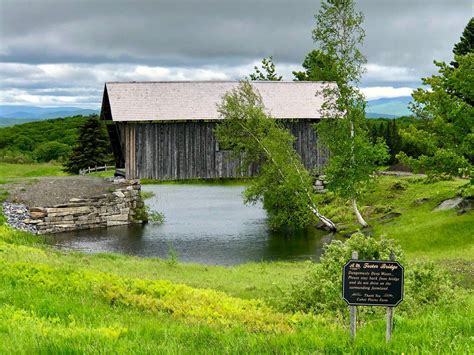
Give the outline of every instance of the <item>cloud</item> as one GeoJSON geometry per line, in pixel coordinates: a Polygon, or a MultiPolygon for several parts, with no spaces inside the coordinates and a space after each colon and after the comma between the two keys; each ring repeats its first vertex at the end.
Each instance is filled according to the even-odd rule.
{"type": "Polygon", "coordinates": [[[404,96],[409,96],[413,93],[413,89],[409,87],[398,87],[398,88],[387,86],[389,87],[369,87],[361,88],[361,90],[364,94],[367,100],[373,100],[383,98],[392,98],[404,96]]]}
{"type": "Polygon", "coordinates": [[[364,80],[368,81],[399,82],[413,82],[418,80],[419,78],[414,68],[410,68],[393,66],[389,66],[369,63],[365,66],[367,71],[367,72],[364,76],[364,80]]]}
{"type": "MultiPolygon", "coordinates": [[[[225,80],[242,78],[253,71],[253,67],[265,56],[273,55],[278,73],[288,80],[292,79],[291,71],[299,69],[306,54],[316,46],[312,41],[311,32],[315,25],[314,15],[318,10],[320,2],[313,0],[300,0],[293,2],[282,0],[135,0],[86,0],[76,1],[56,0],[40,1],[18,0],[0,0],[0,69],[1,101],[18,100],[25,102],[67,102],[77,93],[77,102],[100,102],[100,92],[105,81],[144,80],[225,80]]],[[[458,41],[464,27],[472,15],[471,0],[400,0],[394,1],[360,0],[356,3],[365,16],[366,41],[362,49],[368,58],[367,72],[362,81],[364,88],[369,86],[399,89],[420,86],[420,78],[432,74],[436,69],[432,63],[433,59],[451,61],[453,44],[458,41]]]]}
{"type": "MultiPolygon", "coordinates": [[[[239,80],[246,76],[253,71],[253,67],[260,64],[256,61],[240,66],[207,66],[194,68],[186,67],[171,67],[125,64],[44,64],[0,63],[0,81],[2,85],[2,90],[0,94],[0,103],[9,104],[62,105],[78,104],[90,106],[99,106],[101,100],[104,83],[110,81],[165,81],[170,80],[174,81],[193,80],[239,80]]],[[[291,71],[299,69],[299,66],[282,64],[278,67],[279,71],[286,78],[291,79],[291,71]]]]}
{"type": "MultiPolygon", "coordinates": [[[[222,0],[139,0],[135,1],[115,0],[84,0],[78,1],[50,0],[46,1],[2,0],[0,4],[1,21],[0,26],[0,58],[6,62],[39,63],[130,63],[154,66],[182,66],[197,67],[205,65],[240,65],[272,54],[277,62],[300,64],[306,53],[314,47],[311,32],[315,25],[314,15],[320,7],[317,0],[301,0],[294,2],[279,0],[242,0],[238,1],[222,0]]],[[[399,0],[395,1],[359,0],[358,7],[365,15],[364,27],[367,33],[364,50],[370,62],[386,66],[414,68],[418,70],[428,70],[433,59],[449,60],[453,46],[470,17],[472,4],[470,0],[399,0]]]]}

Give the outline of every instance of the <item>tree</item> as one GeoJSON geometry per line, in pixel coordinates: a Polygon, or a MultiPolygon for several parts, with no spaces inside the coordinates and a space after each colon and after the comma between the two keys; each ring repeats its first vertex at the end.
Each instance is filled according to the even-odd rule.
{"type": "Polygon", "coordinates": [[[71,152],[70,146],[56,141],[52,141],[50,142],[44,142],[38,145],[35,149],[33,153],[34,156],[38,162],[48,162],[52,160],[61,161],[65,158],[68,157],[71,152]]]}
{"type": "Polygon", "coordinates": [[[321,51],[319,50],[312,50],[306,57],[302,65],[305,71],[294,71],[292,72],[295,77],[295,81],[332,81],[336,80],[334,71],[335,71],[334,65],[332,59],[321,51]]]}
{"type": "Polygon", "coordinates": [[[281,81],[283,76],[278,76],[276,72],[275,63],[274,65],[272,55],[267,58],[263,58],[261,64],[262,68],[260,69],[256,66],[254,67],[255,73],[250,74],[250,80],[255,81],[281,81]]]}
{"type": "Polygon", "coordinates": [[[398,159],[416,171],[423,171],[429,174],[446,174],[452,176],[472,175],[474,159],[474,55],[472,43],[473,23],[472,18],[463,33],[461,40],[454,48],[454,61],[449,65],[443,62],[434,62],[438,69],[438,74],[422,79],[423,84],[429,87],[416,89],[412,95],[414,100],[410,107],[420,123],[417,127],[413,125],[401,131],[403,139],[409,143],[419,148],[420,154],[416,157],[403,152],[398,155],[398,159]]]}
{"type": "Polygon", "coordinates": [[[244,192],[245,203],[251,203],[261,200],[268,214],[270,227],[276,230],[283,227],[298,228],[306,227],[314,222],[316,216],[329,229],[335,231],[336,227],[332,221],[320,214],[316,205],[311,176],[305,168],[293,146],[294,137],[275,120],[265,113],[260,93],[254,91],[249,81],[242,81],[239,86],[226,94],[218,108],[219,113],[224,119],[218,126],[216,130],[216,136],[221,143],[232,148],[234,155],[243,157],[243,169],[247,169],[252,164],[259,164],[259,172],[244,192]]]}
{"type": "MultiPolygon", "coordinates": [[[[453,50],[453,54],[459,56],[463,56],[474,51],[474,18],[471,18],[464,30],[461,37],[459,42],[455,44],[453,50]]],[[[456,68],[459,64],[454,60],[451,64],[456,68]]]]}
{"type": "Polygon", "coordinates": [[[83,125],[79,129],[79,135],[76,147],[74,148],[65,165],[65,171],[72,173],[78,173],[80,169],[86,168],[90,166],[100,166],[112,161],[111,151],[111,147],[107,133],[104,125],[95,114],[89,117],[83,125]]]}
{"type": "Polygon", "coordinates": [[[369,143],[365,121],[365,98],[356,86],[359,82],[364,70],[365,58],[359,48],[366,34],[361,26],[363,19],[363,14],[356,11],[353,0],[322,0],[320,11],[315,16],[317,23],[313,33],[313,39],[318,46],[321,53],[333,63],[333,70],[335,85],[327,84],[323,91],[325,101],[322,111],[322,120],[316,127],[322,142],[329,148],[331,155],[325,171],[329,182],[328,188],[340,197],[351,201],[353,209],[359,223],[364,227],[368,225],[362,216],[357,205],[357,200],[370,180],[377,164],[387,158],[387,148],[383,141],[379,141],[374,145],[369,143]]]}

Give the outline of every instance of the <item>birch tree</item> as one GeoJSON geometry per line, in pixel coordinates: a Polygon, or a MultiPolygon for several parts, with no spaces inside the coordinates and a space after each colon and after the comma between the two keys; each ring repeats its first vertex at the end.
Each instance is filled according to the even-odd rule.
{"type": "Polygon", "coordinates": [[[364,66],[366,59],[359,48],[363,42],[365,33],[361,25],[364,18],[361,12],[356,11],[353,0],[322,0],[320,11],[315,17],[317,23],[313,33],[313,39],[323,55],[331,59],[334,65],[333,75],[337,86],[327,85],[323,92],[325,100],[322,110],[322,120],[317,126],[317,130],[322,141],[329,150],[331,155],[325,171],[329,182],[328,188],[339,196],[350,201],[358,221],[364,227],[368,225],[359,211],[357,201],[375,168],[378,160],[382,160],[387,157],[386,146],[381,142],[375,145],[371,145],[368,138],[365,122],[365,99],[357,86],[364,71],[364,66]]]}
{"type": "Polygon", "coordinates": [[[315,199],[311,176],[305,168],[293,146],[294,137],[273,118],[266,113],[260,94],[256,92],[248,81],[242,81],[239,86],[226,94],[218,107],[219,112],[223,119],[216,129],[217,138],[221,144],[231,148],[235,156],[243,159],[243,169],[248,169],[251,164],[258,164],[259,172],[244,192],[244,199],[246,203],[254,203],[261,200],[268,214],[270,227],[276,229],[287,227],[299,229],[315,223],[317,217],[326,228],[332,231],[336,231],[336,226],[331,220],[320,214],[315,199]]]}

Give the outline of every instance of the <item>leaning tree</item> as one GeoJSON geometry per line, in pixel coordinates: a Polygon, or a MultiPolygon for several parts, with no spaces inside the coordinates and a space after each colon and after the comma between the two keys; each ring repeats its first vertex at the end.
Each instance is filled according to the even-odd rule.
{"type": "Polygon", "coordinates": [[[293,146],[294,136],[266,113],[260,94],[255,91],[249,81],[242,81],[239,86],[226,94],[218,107],[219,112],[223,119],[216,129],[216,134],[219,141],[232,149],[234,155],[243,158],[243,169],[247,169],[252,164],[259,164],[259,171],[256,177],[251,180],[244,193],[244,198],[247,203],[262,201],[264,207],[268,214],[270,227],[275,230],[283,227],[302,228],[312,224],[317,217],[328,230],[336,231],[336,226],[332,221],[320,213],[316,204],[316,200],[310,175],[303,165],[299,156],[293,146]]]}

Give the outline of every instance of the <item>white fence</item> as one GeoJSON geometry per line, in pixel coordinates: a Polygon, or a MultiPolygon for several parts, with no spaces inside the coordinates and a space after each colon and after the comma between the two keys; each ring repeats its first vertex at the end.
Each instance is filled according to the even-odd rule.
{"type": "Polygon", "coordinates": [[[85,169],[81,169],[79,172],[79,174],[83,176],[92,172],[99,171],[106,171],[111,169],[115,169],[115,166],[112,165],[112,166],[105,164],[106,165],[102,166],[89,167],[85,169]]]}

